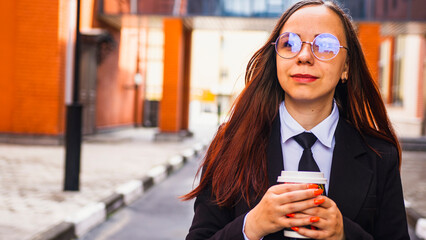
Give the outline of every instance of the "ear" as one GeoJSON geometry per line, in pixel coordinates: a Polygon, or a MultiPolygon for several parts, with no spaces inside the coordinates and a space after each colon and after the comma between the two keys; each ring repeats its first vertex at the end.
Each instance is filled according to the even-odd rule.
{"type": "Polygon", "coordinates": [[[346,60],[343,71],[341,75],[341,79],[344,84],[348,79],[349,65],[347,61],[346,60]]]}

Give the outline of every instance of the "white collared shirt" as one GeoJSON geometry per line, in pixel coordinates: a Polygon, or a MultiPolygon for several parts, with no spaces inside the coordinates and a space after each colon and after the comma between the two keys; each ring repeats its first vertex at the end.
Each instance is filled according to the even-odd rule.
{"type": "Polygon", "coordinates": [[[321,172],[323,172],[326,179],[327,179],[326,190],[328,192],[329,181],[332,161],[333,152],[335,144],[335,139],[334,135],[339,118],[339,112],[336,104],[333,100],[333,106],[331,114],[309,131],[305,130],[288,112],[283,101],[280,105],[279,109],[281,128],[281,139],[284,169],[288,171],[297,171],[298,169],[299,162],[303,152],[303,148],[293,139],[293,137],[303,132],[312,132],[318,139],[311,148],[315,160],[321,172]]]}

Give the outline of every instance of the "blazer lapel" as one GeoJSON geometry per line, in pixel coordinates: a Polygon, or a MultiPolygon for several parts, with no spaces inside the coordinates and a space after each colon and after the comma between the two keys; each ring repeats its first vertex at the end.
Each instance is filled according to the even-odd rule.
{"type": "Polygon", "coordinates": [[[270,186],[277,184],[277,179],[280,174],[283,169],[284,171],[283,160],[281,140],[280,117],[278,113],[272,123],[271,130],[271,134],[268,145],[267,150],[267,166],[269,185],[270,186]]]}
{"type": "Polygon", "coordinates": [[[334,200],[344,216],[354,219],[357,215],[367,195],[372,180],[373,172],[369,166],[372,161],[367,153],[366,147],[359,133],[341,118],[340,119],[335,134],[335,141],[336,143],[333,155],[330,177],[330,181],[328,197],[334,200]]]}

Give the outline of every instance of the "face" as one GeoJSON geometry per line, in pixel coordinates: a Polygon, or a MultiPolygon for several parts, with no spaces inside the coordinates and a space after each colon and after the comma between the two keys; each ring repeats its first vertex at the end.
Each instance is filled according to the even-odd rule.
{"type": "MultiPolygon", "coordinates": [[[[346,61],[348,50],[341,48],[337,56],[330,60],[320,60],[314,56],[311,50],[311,45],[303,43],[299,53],[294,57],[289,59],[285,59],[276,54],[277,70],[277,74],[279,82],[285,93],[286,104],[291,103],[305,103],[310,102],[318,104],[331,104],[334,94],[335,88],[340,78],[346,75],[348,69],[346,61]]],[[[287,32],[297,33],[302,41],[312,42],[318,34],[327,33],[334,35],[339,41],[341,46],[347,46],[343,25],[337,14],[326,7],[322,6],[306,6],[293,13],[281,29],[280,34],[287,32]]]]}

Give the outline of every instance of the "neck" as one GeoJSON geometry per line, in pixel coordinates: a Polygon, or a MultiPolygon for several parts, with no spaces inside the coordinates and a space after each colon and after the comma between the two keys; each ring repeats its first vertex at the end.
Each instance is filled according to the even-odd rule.
{"type": "Polygon", "coordinates": [[[333,99],[327,103],[311,102],[299,102],[293,101],[289,99],[285,99],[285,105],[287,110],[292,117],[306,130],[310,130],[321,122],[330,115],[332,110],[333,104],[333,99]]]}

